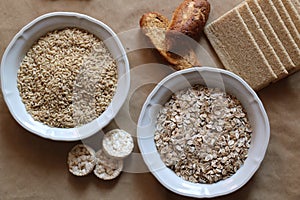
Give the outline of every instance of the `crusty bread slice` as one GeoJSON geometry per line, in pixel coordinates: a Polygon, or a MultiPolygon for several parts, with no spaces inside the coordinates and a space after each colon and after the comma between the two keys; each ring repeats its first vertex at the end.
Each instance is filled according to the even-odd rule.
{"type": "Polygon", "coordinates": [[[282,2],[284,5],[291,18],[295,25],[297,29],[298,33],[300,33],[300,5],[299,0],[294,0],[294,2],[293,2],[290,0],[283,0],[282,2]]]}
{"type": "Polygon", "coordinates": [[[282,63],[270,43],[262,29],[259,24],[256,20],[255,17],[251,11],[249,7],[247,2],[242,3],[237,9],[246,25],[248,29],[254,38],[260,48],[275,74],[277,75],[278,79],[285,77],[288,73],[285,69],[282,63]]]}
{"type": "Polygon", "coordinates": [[[252,12],[266,36],[273,47],[277,55],[287,71],[288,71],[295,68],[295,64],[292,61],[289,55],[284,47],[282,43],[274,31],[267,18],[258,4],[258,2],[253,0],[248,0],[247,3],[252,12]]]}
{"type": "Polygon", "coordinates": [[[278,37],[281,41],[288,53],[290,57],[296,66],[300,65],[300,51],[298,47],[287,28],[282,20],[273,3],[271,0],[256,0],[254,1],[258,1],[259,4],[267,18],[268,18],[269,22],[274,30],[278,37]]]}
{"type": "Polygon", "coordinates": [[[285,7],[281,0],[273,0],[274,5],[280,16],[288,30],[296,43],[298,47],[299,49],[300,47],[300,36],[296,27],[288,12],[285,7]]]}
{"type": "Polygon", "coordinates": [[[243,21],[240,15],[236,9],[234,9],[222,15],[223,16],[209,24],[205,28],[205,33],[210,41],[215,50],[226,69],[235,73],[242,77],[253,89],[258,90],[266,86],[277,78],[276,74],[274,73],[254,39],[251,34],[248,30],[246,25],[243,21]]]}
{"type": "Polygon", "coordinates": [[[200,64],[194,51],[193,50],[189,50],[189,52],[183,56],[175,55],[166,51],[166,44],[165,37],[167,29],[169,25],[169,21],[167,18],[160,14],[155,12],[151,12],[143,15],[140,20],[140,26],[145,34],[151,41],[155,47],[165,59],[169,62],[174,65],[173,67],[177,70],[179,70],[189,68],[195,66],[200,66],[200,64]]]}

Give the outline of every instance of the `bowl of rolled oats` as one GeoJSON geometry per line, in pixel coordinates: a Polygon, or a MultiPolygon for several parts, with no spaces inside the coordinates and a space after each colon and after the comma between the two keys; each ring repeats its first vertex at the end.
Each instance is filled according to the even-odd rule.
{"type": "Polygon", "coordinates": [[[73,141],[86,138],[96,133],[106,126],[115,116],[123,104],[129,91],[130,83],[129,63],[125,50],[118,37],[109,26],[100,21],[86,15],[70,12],[53,12],[39,17],[28,24],[17,33],[8,46],[3,56],[1,64],[1,86],[4,99],[12,115],[18,123],[31,132],[45,138],[60,141],[73,141]]]}
{"type": "Polygon", "coordinates": [[[238,76],[226,70],[208,67],[196,67],[189,69],[183,70],[170,74],[157,85],[149,95],[143,106],[138,123],[137,134],[139,147],[144,160],[149,169],[162,185],[174,192],[181,195],[200,198],[209,198],[228,194],[237,190],[247,183],[257,170],[263,159],[269,142],[270,130],[268,118],[262,103],[256,94],[246,82],[238,76]]]}

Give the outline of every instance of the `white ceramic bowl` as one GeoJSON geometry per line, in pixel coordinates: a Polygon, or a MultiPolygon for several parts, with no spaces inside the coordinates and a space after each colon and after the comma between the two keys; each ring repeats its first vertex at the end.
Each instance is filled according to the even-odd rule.
{"type": "Polygon", "coordinates": [[[130,83],[129,63],[124,49],[116,34],[105,24],[97,20],[86,15],[69,12],[54,12],[39,17],[31,22],[23,28],[16,35],[10,43],[3,56],[1,64],[1,82],[2,92],[6,103],[11,113],[17,122],[29,131],[42,137],[49,139],[63,141],[73,141],[86,138],[96,133],[108,124],[115,116],[123,104],[129,91],[130,83]],[[57,29],[61,29],[67,27],[75,27],[84,29],[102,39],[117,62],[118,70],[118,79],[116,93],[113,98],[111,103],[105,112],[95,120],[87,124],[77,128],[71,128],[67,129],[59,128],[53,128],[34,120],[27,112],[19,94],[17,87],[17,73],[21,62],[26,53],[36,40],[48,32],[57,29]]]}
{"type": "Polygon", "coordinates": [[[139,119],[137,132],[138,140],[138,144],[144,160],[149,169],[162,185],[174,192],[183,195],[192,197],[203,198],[214,197],[231,193],[246,184],[259,167],[264,157],[268,144],[270,132],[268,117],[260,100],[256,94],[245,81],[231,72],[219,69],[207,67],[197,67],[176,72],[168,76],[159,83],[149,95],[142,109],[139,119]],[[213,184],[204,184],[188,182],[179,177],[171,170],[164,165],[155,146],[154,137],[156,118],[160,107],[166,103],[173,93],[177,91],[191,86],[197,84],[205,85],[209,87],[220,88],[238,98],[247,112],[253,131],[250,148],[248,153],[248,157],[245,161],[243,166],[231,177],[213,184]]]}

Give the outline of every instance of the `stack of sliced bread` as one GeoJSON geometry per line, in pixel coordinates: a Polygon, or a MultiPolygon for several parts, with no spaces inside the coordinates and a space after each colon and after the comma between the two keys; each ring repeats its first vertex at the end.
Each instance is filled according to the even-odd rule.
{"type": "Polygon", "coordinates": [[[277,81],[300,69],[300,5],[299,0],[246,0],[236,7],[205,27],[205,33],[226,69],[235,73],[242,77],[254,90],[259,90],[273,82],[277,81]]]}

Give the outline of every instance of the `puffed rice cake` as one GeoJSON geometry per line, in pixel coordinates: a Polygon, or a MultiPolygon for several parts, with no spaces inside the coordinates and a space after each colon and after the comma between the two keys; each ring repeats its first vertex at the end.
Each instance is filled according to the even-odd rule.
{"type": "Polygon", "coordinates": [[[81,144],[77,144],[79,145],[74,146],[68,154],[68,158],[67,162],[70,173],[77,176],[84,176],[88,174],[93,170],[96,163],[95,151],[90,147],[86,145],[81,144]]]}
{"type": "Polygon", "coordinates": [[[123,168],[123,160],[117,160],[110,157],[106,155],[103,151],[104,150],[99,150],[96,154],[96,166],[94,170],[94,174],[99,178],[105,180],[110,180],[116,178],[121,172],[123,168]]]}
{"type": "Polygon", "coordinates": [[[103,149],[106,154],[111,157],[115,159],[123,159],[129,155],[132,151],[134,147],[134,145],[133,140],[131,135],[125,131],[120,129],[114,129],[105,134],[105,135],[103,139],[103,149]]]}

